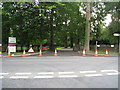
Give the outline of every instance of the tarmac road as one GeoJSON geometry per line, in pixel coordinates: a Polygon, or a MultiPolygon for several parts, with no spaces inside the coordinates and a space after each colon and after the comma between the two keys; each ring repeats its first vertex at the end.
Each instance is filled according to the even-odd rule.
{"type": "Polygon", "coordinates": [[[58,57],[50,56],[44,56],[42,57],[35,56],[31,57],[19,57],[3,58],[2,61],[2,70],[3,72],[1,73],[2,85],[3,88],[117,88],[118,86],[118,76],[119,72],[118,67],[118,57],[90,57],[70,56],[61,56],[63,57],[57,56],[58,57]]]}

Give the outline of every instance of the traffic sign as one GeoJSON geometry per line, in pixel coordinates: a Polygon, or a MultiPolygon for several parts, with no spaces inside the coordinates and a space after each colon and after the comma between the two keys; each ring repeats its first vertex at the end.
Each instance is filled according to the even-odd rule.
{"type": "Polygon", "coordinates": [[[30,52],[34,52],[34,51],[32,47],[27,51],[30,52]]]}
{"type": "Polygon", "coordinates": [[[9,52],[16,52],[16,37],[9,37],[8,40],[8,48],[9,52]]]}

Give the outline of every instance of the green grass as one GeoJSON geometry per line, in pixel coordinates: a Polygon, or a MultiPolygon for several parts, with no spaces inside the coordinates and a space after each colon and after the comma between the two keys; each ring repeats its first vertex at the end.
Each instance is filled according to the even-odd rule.
{"type": "MultiPolygon", "coordinates": [[[[22,47],[22,48],[18,46],[16,49],[17,50],[28,50],[30,48],[26,47],[22,47]]],[[[38,50],[38,48],[34,47],[33,48],[33,49],[36,53],[38,50]]]]}
{"type": "Polygon", "coordinates": [[[16,46],[16,50],[26,50],[28,48],[26,47],[22,47],[22,48],[18,46],[17,48],[16,46]]]}
{"type": "MultiPolygon", "coordinates": [[[[16,53],[11,52],[10,54],[13,55],[11,54],[18,55],[22,55],[24,53],[22,52],[14,52],[16,53]]],[[[3,57],[4,56],[7,56],[9,54],[6,52],[2,52],[3,57]]],[[[29,54],[27,51],[26,54],[29,54]]]]}
{"type": "Polygon", "coordinates": [[[72,47],[68,47],[66,48],[70,48],[72,47]]]}
{"type": "Polygon", "coordinates": [[[29,49],[26,47],[22,47],[22,51],[23,50],[29,49]]]}
{"type": "MultiPolygon", "coordinates": [[[[61,49],[66,48],[64,47],[57,47],[57,49],[61,49]]],[[[66,47],[68,48],[69,48],[71,47],[66,47]]]]}
{"type": "Polygon", "coordinates": [[[57,47],[57,49],[63,49],[65,47],[57,47]]]}
{"type": "MultiPolygon", "coordinates": [[[[18,55],[22,54],[22,52],[14,52],[16,53],[11,52],[11,54],[18,55]]],[[[3,56],[7,56],[9,54],[7,52],[3,52],[2,54],[3,56]]]]}

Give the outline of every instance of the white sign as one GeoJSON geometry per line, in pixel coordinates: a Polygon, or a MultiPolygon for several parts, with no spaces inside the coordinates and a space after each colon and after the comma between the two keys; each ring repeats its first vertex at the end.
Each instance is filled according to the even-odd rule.
{"type": "Polygon", "coordinates": [[[16,52],[16,37],[9,37],[8,42],[8,48],[9,52],[16,52]]]}
{"type": "Polygon", "coordinates": [[[97,45],[97,47],[100,47],[100,45],[97,45]]]}
{"type": "Polygon", "coordinates": [[[114,45],[111,45],[111,47],[114,47],[114,45]]]}
{"type": "Polygon", "coordinates": [[[120,34],[119,33],[115,33],[112,35],[116,36],[120,36],[120,34]]]}
{"type": "Polygon", "coordinates": [[[34,51],[32,47],[27,51],[30,52],[34,52],[34,51]]]}
{"type": "Polygon", "coordinates": [[[8,51],[11,52],[16,52],[16,46],[8,46],[8,51]]]}
{"type": "Polygon", "coordinates": [[[8,43],[16,43],[16,37],[9,37],[8,43]]]}

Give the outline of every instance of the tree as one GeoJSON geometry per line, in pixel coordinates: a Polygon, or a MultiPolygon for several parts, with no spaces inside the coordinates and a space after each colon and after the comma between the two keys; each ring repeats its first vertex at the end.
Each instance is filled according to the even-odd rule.
{"type": "Polygon", "coordinates": [[[118,33],[120,33],[119,27],[120,23],[119,22],[120,14],[119,14],[120,12],[119,8],[120,10],[120,4],[119,6],[120,2],[107,2],[106,4],[105,2],[106,8],[105,8],[107,12],[107,14],[111,14],[112,21],[108,27],[108,30],[109,42],[112,44],[118,43],[117,37],[114,37],[113,34],[117,32],[118,33]]]}
{"type": "Polygon", "coordinates": [[[74,47],[78,50],[81,45],[84,45],[86,50],[89,51],[89,48],[90,40],[96,40],[100,39],[104,19],[105,15],[106,15],[104,7],[105,7],[104,3],[92,3],[92,6],[91,3],[73,2],[61,2],[63,3],[55,2],[41,2],[36,5],[36,3],[24,2],[16,2],[12,3],[8,2],[9,3],[3,3],[3,14],[2,12],[3,18],[3,42],[7,44],[7,38],[10,36],[14,36],[18,38],[16,39],[24,45],[30,45],[28,44],[38,45],[49,45],[51,50],[54,50],[54,45],[60,46],[64,46],[66,48],[70,46],[71,48],[74,47]]]}
{"type": "Polygon", "coordinates": [[[86,25],[85,38],[85,46],[84,46],[86,51],[89,51],[90,50],[89,46],[90,40],[90,29],[91,31],[90,26],[91,18],[91,14],[90,7],[91,9],[90,4],[90,2],[87,3],[86,14],[86,25]]]}

